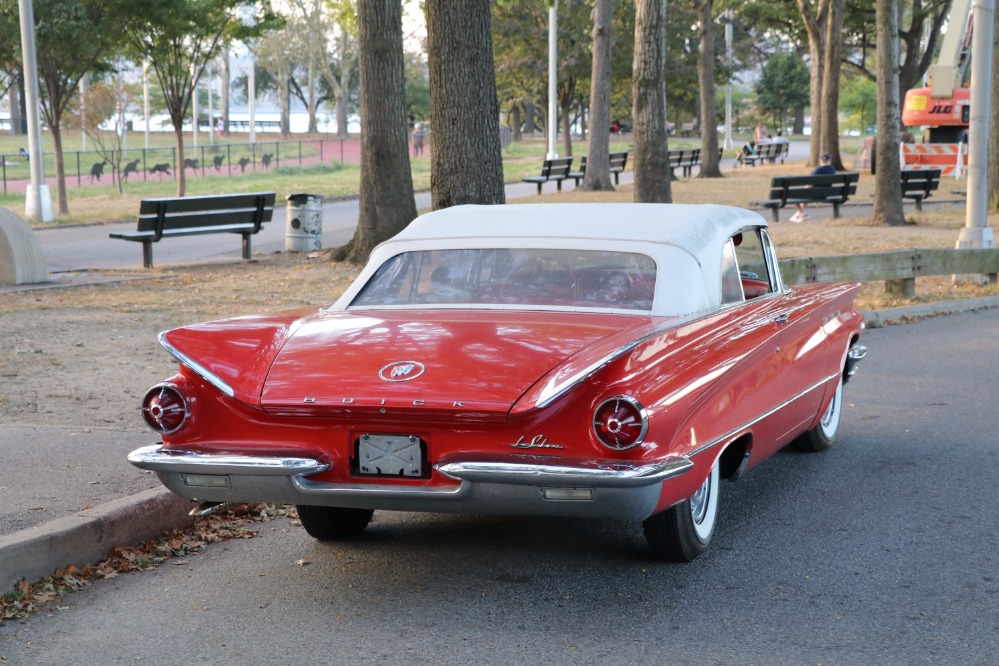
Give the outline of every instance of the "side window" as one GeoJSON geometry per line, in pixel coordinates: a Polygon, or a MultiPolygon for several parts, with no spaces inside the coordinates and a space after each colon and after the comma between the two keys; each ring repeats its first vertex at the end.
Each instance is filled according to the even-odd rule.
{"type": "Polygon", "coordinates": [[[772,292],[776,283],[770,270],[765,249],[765,245],[758,229],[748,229],[732,237],[732,242],[735,247],[735,251],[742,288],[746,299],[752,299],[772,292]]]}
{"type": "Polygon", "coordinates": [[[736,236],[726,243],[723,250],[722,265],[722,305],[743,302],[744,294],[740,276],[735,246],[736,236]]]}

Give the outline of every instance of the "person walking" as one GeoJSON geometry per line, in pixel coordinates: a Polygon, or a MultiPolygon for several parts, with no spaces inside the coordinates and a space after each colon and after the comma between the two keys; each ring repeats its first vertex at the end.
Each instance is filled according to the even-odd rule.
{"type": "Polygon", "coordinates": [[[421,123],[416,123],[414,127],[413,136],[414,157],[420,157],[423,153],[425,132],[421,123]]]}
{"type": "MultiPolygon", "coordinates": [[[[836,170],[831,163],[831,155],[825,152],[820,158],[820,165],[813,170],[811,175],[836,175],[836,170]]],[[[810,217],[805,210],[806,205],[803,202],[796,204],[796,211],[790,218],[790,222],[800,223],[810,220],[810,217]]]]}

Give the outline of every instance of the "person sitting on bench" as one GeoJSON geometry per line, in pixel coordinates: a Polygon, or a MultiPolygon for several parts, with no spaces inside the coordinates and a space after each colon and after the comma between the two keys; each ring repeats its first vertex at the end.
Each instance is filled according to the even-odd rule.
{"type": "MultiPolygon", "coordinates": [[[[811,175],[835,175],[836,171],[831,162],[831,154],[825,153],[820,158],[820,165],[813,170],[811,175]]],[[[796,211],[791,217],[789,221],[799,223],[807,221],[811,218],[805,210],[806,204],[802,203],[796,203],[796,211]]]]}

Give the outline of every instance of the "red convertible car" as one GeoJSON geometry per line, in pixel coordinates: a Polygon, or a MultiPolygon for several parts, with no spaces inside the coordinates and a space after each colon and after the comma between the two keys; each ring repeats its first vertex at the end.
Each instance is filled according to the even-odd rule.
{"type": "Polygon", "coordinates": [[[853,304],[859,284],[827,284],[789,287],[782,282],[765,220],[751,211],[716,205],[576,204],[454,207],[424,215],[372,253],[369,264],[339,300],[327,307],[229,319],[164,331],[159,341],[179,362],[178,374],[151,389],[142,400],[142,416],[163,441],[132,452],[129,461],[156,474],[177,495],[204,503],[263,502],[295,504],[307,533],[318,539],[345,539],[363,531],[377,510],[595,517],[642,521],[650,550],[663,560],[690,561],[706,548],[715,529],[721,479],[736,479],[786,445],[813,452],[830,447],[840,424],[843,386],[867,350],[859,343],[864,320],[853,304]]]}

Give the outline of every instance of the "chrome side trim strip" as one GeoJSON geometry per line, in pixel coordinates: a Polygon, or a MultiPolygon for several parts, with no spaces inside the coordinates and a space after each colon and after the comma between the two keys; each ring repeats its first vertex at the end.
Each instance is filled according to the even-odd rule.
{"type": "Polygon", "coordinates": [[[180,362],[187,366],[206,381],[230,397],[234,397],[234,390],[220,378],[179,350],[167,341],[166,336],[167,330],[159,334],[158,339],[161,345],[175,358],[180,362]]]}
{"type": "Polygon", "coordinates": [[[606,464],[589,467],[575,467],[526,463],[490,462],[454,462],[435,465],[436,470],[449,477],[465,481],[526,485],[572,485],[625,488],[652,485],[683,474],[695,465],[685,457],[675,456],[658,463],[642,465],[620,464],[606,464]]]}
{"type": "Polygon", "coordinates": [[[130,463],[140,468],[158,472],[223,475],[228,474],[247,474],[259,476],[292,476],[314,474],[330,469],[330,465],[311,458],[202,454],[189,452],[171,453],[158,444],[138,449],[130,453],[127,458],[130,463]]]}
{"type": "Polygon", "coordinates": [[[841,373],[837,372],[820,381],[779,405],[748,422],[716,438],[697,448],[688,454],[689,457],[694,457],[722,443],[728,442],[740,433],[751,427],[762,420],[770,416],[828,382],[839,377],[841,373]]]}
{"type": "Polygon", "coordinates": [[[628,343],[606,355],[592,364],[563,380],[561,387],[551,382],[543,389],[535,405],[536,408],[544,408],[585,380],[588,379],[601,369],[646,341],[669,330],[706,317],[716,314],[717,313],[698,313],[673,320],[666,325],[628,343]]]}

